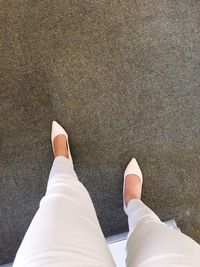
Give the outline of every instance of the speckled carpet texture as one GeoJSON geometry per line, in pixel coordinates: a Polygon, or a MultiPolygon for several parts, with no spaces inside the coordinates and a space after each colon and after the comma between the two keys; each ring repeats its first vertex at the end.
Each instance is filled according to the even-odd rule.
{"type": "Polygon", "coordinates": [[[1,4],[0,13],[1,26],[0,41],[1,52],[0,63],[0,141],[0,264],[12,261],[23,237],[38,207],[40,199],[44,195],[49,172],[53,159],[50,137],[52,120],[57,120],[68,132],[72,155],[74,159],[75,170],[92,197],[103,232],[107,236],[127,231],[127,218],[122,209],[122,185],[124,169],[131,158],[136,157],[144,174],[143,201],[164,220],[174,218],[182,231],[199,242],[200,238],[200,212],[199,205],[200,171],[200,0],[127,0],[71,1],[63,0],[53,1],[49,0],[41,1],[22,0],[8,1],[3,0],[1,4]]]}

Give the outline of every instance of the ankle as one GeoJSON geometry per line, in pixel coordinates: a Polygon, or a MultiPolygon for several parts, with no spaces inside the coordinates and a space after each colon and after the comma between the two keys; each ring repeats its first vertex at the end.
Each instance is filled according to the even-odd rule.
{"type": "Polygon", "coordinates": [[[124,200],[126,207],[128,205],[129,201],[136,199],[140,200],[141,199],[141,195],[137,194],[139,195],[135,194],[131,194],[131,192],[128,196],[127,194],[125,198],[124,196],[124,200]]]}
{"type": "Polygon", "coordinates": [[[66,137],[63,135],[60,135],[56,136],[53,142],[54,152],[54,156],[56,157],[60,156],[64,156],[68,158],[69,158],[69,156],[66,144],[66,137]]]}
{"type": "Polygon", "coordinates": [[[60,148],[61,149],[56,149],[54,152],[54,156],[55,158],[59,156],[63,156],[69,159],[69,157],[68,153],[66,149],[60,148]]]}
{"type": "Polygon", "coordinates": [[[136,175],[130,174],[132,175],[127,175],[126,179],[125,177],[125,182],[124,199],[125,205],[127,206],[129,201],[133,199],[141,199],[142,187],[142,185],[140,177],[136,175]]]}

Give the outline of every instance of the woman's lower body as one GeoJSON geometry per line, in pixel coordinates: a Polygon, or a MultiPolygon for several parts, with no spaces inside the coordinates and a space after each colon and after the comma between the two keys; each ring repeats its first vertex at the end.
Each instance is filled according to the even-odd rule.
{"type": "Polygon", "coordinates": [[[75,267],[113,267],[114,263],[111,255],[109,251],[98,221],[93,204],[89,195],[83,184],[79,181],[72,164],[70,160],[63,156],[59,156],[55,158],[50,174],[46,194],[41,200],[39,209],[36,214],[24,238],[16,256],[13,267],[75,267]]]}
{"type": "Polygon", "coordinates": [[[140,200],[131,200],[128,204],[127,210],[129,229],[129,235],[126,248],[127,250],[127,267],[189,267],[195,267],[200,266],[200,245],[184,234],[175,229],[171,228],[161,221],[154,212],[150,209],[140,200]]]}
{"type": "MultiPolygon", "coordinates": [[[[36,214],[25,236],[16,256],[13,267],[38,267],[42,266],[61,267],[97,267],[114,267],[115,265],[100,227],[92,202],[88,193],[83,185],[78,179],[70,160],[62,156],[55,158],[49,177],[46,194],[41,200],[39,209],[36,214]]],[[[199,252],[200,254],[199,245],[187,236],[175,230],[170,228],[160,221],[158,217],[140,200],[132,200],[128,202],[127,211],[130,232],[127,244],[127,267],[133,267],[138,266],[143,267],[150,266],[154,267],[169,266],[199,266],[200,261],[199,252]]]]}

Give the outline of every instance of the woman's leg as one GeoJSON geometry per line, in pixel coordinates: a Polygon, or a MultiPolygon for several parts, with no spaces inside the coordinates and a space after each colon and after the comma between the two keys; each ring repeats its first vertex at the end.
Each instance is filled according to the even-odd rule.
{"type": "Polygon", "coordinates": [[[128,175],[126,180],[124,196],[124,200],[127,206],[126,209],[126,214],[128,215],[129,233],[127,244],[127,267],[190,267],[188,266],[195,267],[200,266],[200,246],[193,240],[184,234],[174,229],[172,229],[160,221],[157,215],[140,200],[142,186],[141,185],[141,179],[136,175],[128,175]]]}
{"type": "Polygon", "coordinates": [[[87,191],[83,185],[79,180],[73,168],[72,162],[67,158],[67,154],[55,149],[54,153],[57,155],[53,163],[49,178],[46,194],[41,200],[39,209],[32,221],[19,249],[16,256],[13,267],[48,267],[46,266],[57,267],[114,267],[115,265],[102,232],[90,197],[87,191]]]}

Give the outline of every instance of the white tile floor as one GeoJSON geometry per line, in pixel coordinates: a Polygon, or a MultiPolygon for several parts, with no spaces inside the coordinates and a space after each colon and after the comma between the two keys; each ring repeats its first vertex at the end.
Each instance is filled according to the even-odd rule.
{"type": "Polygon", "coordinates": [[[127,240],[122,240],[114,243],[112,243],[108,245],[117,267],[125,267],[126,265],[125,266],[126,251],[125,249],[127,240]]]}

